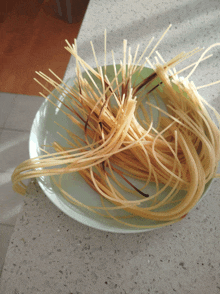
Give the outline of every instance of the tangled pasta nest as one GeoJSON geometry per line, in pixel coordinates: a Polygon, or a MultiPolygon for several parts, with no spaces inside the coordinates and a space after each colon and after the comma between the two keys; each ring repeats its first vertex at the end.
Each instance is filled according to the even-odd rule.
{"type": "MultiPolygon", "coordinates": [[[[76,59],[76,79],[74,87],[70,87],[52,72],[58,80],[57,82],[40,72],[37,74],[53,85],[63,98],[55,97],[63,105],[60,109],[70,121],[84,132],[84,136],[80,137],[73,133],[71,129],[65,130],[72,140],[65,138],[69,145],[68,149],[57,142],[52,143],[55,152],[51,153],[44,151],[45,155],[29,159],[19,165],[15,170],[12,176],[13,188],[17,192],[25,195],[26,187],[22,182],[24,179],[45,176],[50,176],[65,198],[71,203],[88,209],[103,216],[110,217],[124,224],[131,225],[122,217],[117,217],[111,213],[115,210],[124,210],[130,214],[126,217],[141,217],[155,222],[151,227],[166,225],[177,221],[184,217],[201,198],[209,182],[215,177],[220,157],[220,131],[211,118],[206,107],[211,108],[219,121],[219,115],[199,94],[194,84],[188,79],[201,61],[206,59],[205,55],[210,48],[203,53],[197,62],[187,67],[194,67],[186,78],[179,78],[178,74],[186,69],[176,71],[175,66],[198,51],[198,48],[188,53],[182,52],[167,63],[157,51],[154,64],[150,61],[151,57],[162,38],[161,38],[141,65],[139,65],[151,42],[137,61],[138,47],[133,58],[125,40],[123,61],[116,66],[113,54],[113,65],[100,67],[96,58],[94,49],[92,45],[97,67],[96,69],[92,68],[78,55],[76,43],[72,45],[68,44],[66,48],[76,59]],[[86,205],[67,193],[62,185],[62,178],[64,174],[78,172],[93,189],[101,195],[102,207],[86,205]],[[157,191],[151,195],[147,192],[149,186],[153,181],[157,191]],[[178,197],[179,192],[185,190],[184,197],[178,197]],[[112,203],[112,206],[106,206],[104,199],[112,203]],[[135,184],[135,180],[142,181],[142,186],[135,184]],[[151,69],[146,70],[146,63],[151,69]],[[133,197],[126,197],[128,192],[133,197]],[[59,174],[59,179],[54,178],[59,174]],[[72,113],[67,112],[65,108],[72,113]]],[[[49,93],[54,96],[54,92],[49,93]]]]}

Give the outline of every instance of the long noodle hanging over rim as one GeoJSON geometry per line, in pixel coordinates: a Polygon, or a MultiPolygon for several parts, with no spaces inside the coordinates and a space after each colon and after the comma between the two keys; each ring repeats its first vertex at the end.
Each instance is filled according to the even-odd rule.
{"type": "MultiPolygon", "coordinates": [[[[76,58],[76,78],[74,87],[69,86],[50,70],[56,80],[52,79],[41,72],[36,72],[39,76],[51,84],[62,97],[58,97],[48,90],[49,96],[42,95],[61,111],[75,125],[83,131],[84,135],[80,137],[63,127],[69,138],[59,135],[69,143],[68,149],[55,141],[52,145],[54,152],[50,153],[42,149],[44,155],[26,160],[17,167],[12,175],[13,189],[20,194],[26,194],[26,187],[22,181],[29,178],[45,176],[50,176],[66,200],[73,204],[89,210],[102,216],[112,218],[123,224],[139,227],[126,221],[126,218],[138,217],[156,222],[152,225],[143,227],[153,227],[166,225],[180,220],[192,209],[202,196],[207,185],[214,177],[218,177],[217,170],[220,157],[220,133],[219,129],[210,117],[207,107],[213,112],[220,124],[220,115],[199,94],[197,89],[214,84],[218,82],[196,88],[189,78],[200,63],[213,55],[205,55],[210,49],[220,44],[214,44],[204,52],[196,62],[176,72],[175,66],[199,51],[198,47],[189,53],[182,52],[166,63],[156,49],[170,27],[165,32],[147,56],[146,52],[153,41],[152,38],[141,56],[137,60],[139,45],[133,57],[125,39],[123,45],[124,54],[122,62],[116,65],[112,51],[113,76],[108,76],[108,67],[106,63],[106,31],[105,35],[105,61],[103,67],[99,66],[92,42],[91,44],[96,64],[96,69],[92,68],[78,55],[76,42],[64,48],[76,58]],[[85,180],[101,197],[102,207],[89,206],[81,202],[65,191],[62,182],[64,176],[78,171],[85,180]],[[115,216],[112,211],[122,210],[128,213],[124,218],[115,216]],[[156,192],[151,195],[147,192],[149,184],[155,182],[156,192]],[[186,78],[179,78],[178,74],[191,67],[191,71],[186,78]],[[143,182],[141,188],[135,184],[136,180],[143,182]],[[57,98],[57,105],[47,97],[57,98]],[[183,198],[178,196],[179,191],[185,191],[183,198]],[[147,65],[150,69],[147,76],[145,69],[147,65]],[[156,111],[158,115],[155,122],[154,112],[156,111]],[[113,205],[106,205],[106,200],[113,205]],[[157,53],[153,60],[153,53],[157,53]],[[161,107],[161,100],[165,107],[161,107]],[[126,197],[127,193],[133,197],[126,197]]],[[[35,79],[40,85],[46,89],[41,82],[35,79]]]]}

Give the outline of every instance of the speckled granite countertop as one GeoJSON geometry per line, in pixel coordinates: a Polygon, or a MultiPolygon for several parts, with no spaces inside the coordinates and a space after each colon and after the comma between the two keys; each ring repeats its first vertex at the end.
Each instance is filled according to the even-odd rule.
{"type": "MultiPolygon", "coordinates": [[[[185,294],[190,293],[195,294],[220,293],[220,181],[214,180],[207,196],[188,215],[185,219],[178,223],[167,227],[146,233],[132,234],[114,234],[96,230],[85,226],[71,219],[56,208],[42,192],[34,180],[30,183],[25,201],[24,208],[17,221],[7,254],[1,282],[1,294],[33,294],[38,293],[91,294],[95,293],[115,294],[134,293],[139,294],[156,293],[163,294],[172,293],[185,294]]],[[[103,31],[107,27],[108,39],[108,51],[114,48],[116,61],[120,60],[122,52],[122,42],[124,38],[128,40],[128,44],[133,48],[139,43],[142,50],[153,35],[157,41],[169,24],[173,24],[172,28],[158,49],[166,61],[182,51],[191,50],[198,46],[207,48],[214,43],[220,42],[220,2],[216,0],[205,1],[173,0],[164,1],[160,0],[148,1],[142,0],[135,2],[130,0],[118,1],[103,1],[91,0],[78,38],[79,54],[94,67],[95,65],[89,43],[91,39],[96,49],[98,60],[103,59],[103,31]]],[[[220,48],[215,48],[212,52],[214,56],[200,65],[192,78],[197,86],[212,82],[220,79],[219,69],[220,63],[220,48]]],[[[219,85],[203,89],[199,92],[220,112],[219,85]]],[[[65,75],[65,80],[73,75],[74,61],[71,59],[65,75]]],[[[109,64],[110,53],[107,58],[109,64]]]]}

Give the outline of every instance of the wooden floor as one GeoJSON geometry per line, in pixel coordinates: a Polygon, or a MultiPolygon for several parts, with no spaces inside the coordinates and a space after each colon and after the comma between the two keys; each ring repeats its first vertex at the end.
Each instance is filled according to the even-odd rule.
{"type": "Polygon", "coordinates": [[[32,79],[37,76],[35,71],[41,71],[48,75],[48,68],[52,69],[56,74],[62,78],[71,55],[64,49],[66,38],[71,44],[77,36],[88,1],[81,1],[85,4],[76,18],[72,20],[76,23],[69,23],[63,19],[59,19],[54,11],[55,7],[53,1],[47,0],[43,2],[40,0],[29,1],[31,0],[23,0],[21,1],[16,1],[11,10],[7,14],[4,20],[0,25],[0,91],[5,92],[32,95],[37,95],[43,89],[32,79]]]}

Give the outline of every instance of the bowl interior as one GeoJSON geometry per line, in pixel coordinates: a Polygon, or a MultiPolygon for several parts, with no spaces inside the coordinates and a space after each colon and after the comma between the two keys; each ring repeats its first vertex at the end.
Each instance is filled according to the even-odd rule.
{"type": "MultiPolygon", "coordinates": [[[[120,216],[122,221],[124,220],[132,226],[128,226],[111,218],[102,216],[89,211],[86,209],[73,205],[65,199],[60,191],[53,182],[49,176],[43,176],[37,179],[39,184],[46,195],[59,209],[72,218],[84,224],[100,230],[119,233],[126,233],[141,232],[153,229],[155,225],[162,226],[166,225],[166,222],[161,222],[144,219],[139,217],[125,218],[128,214],[120,209],[111,213],[115,216],[120,216]]],[[[79,136],[84,138],[84,132],[71,122],[64,113],[53,105],[47,100],[45,100],[36,115],[31,130],[29,144],[29,152],[31,158],[44,154],[40,149],[43,145],[51,145],[52,142],[57,141],[63,146],[69,146],[65,139],[61,137],[58,133],[59,132],[67,138],[71,139],[67,133],[60,125],[67,129],[71,130],[79,136]],[[55,120],[59,125],[55,124],[55,120]]],[[[69,194],[74,196],[78,200],[85,204],[95,206],[102,206],[101,198],[84,180],[78,173],[64,175],[62,181],[62,185],[69,194]]],[[[140,75],[133,77],[133,82],[138,82],[150,75],[153,71],[148,68],[144,68],[140,75]]],[[[150,195],[156,192],[156,187],[155,183],[150,183],[147,187],[147,193],[150,195]]],[[[114,79],[114,74],[113,65],[107,66],[107,73],[110,80],[114,79]]],[[[155,105],[159,101],[160,107],[166,110],[166,107],[160,99],[156,102],[152,94],[149,101],[155,105]]],[[[49,99],[62,109],[65,108],[53,95],[49,95],[49,99]]],[[[152,107],[152,112],[154,124],[157,125],[158,115],[158,111],[152,107]]],[[[74,81],[70,78],[66,84],[70,87],[74,87],[74,81]]],[[[162,200],[167,193],[172,188],[167,188],[160,196],[162,200]]],[[[61,99],[65,98],[54,89],[53,94],[61,99]]],[[[184,197],[186,191],[180,191],[177,196],[179,198],[184,197]]],[[[136,180],[132,180],[139,188],[142,184],[136,180]]],[[[142,115],[140,111],[139,116],[140,124],[142,119],[142,115]]],[[[112,206],[109,202],[105,200],[105,205],[112,206]]],[[[126,198],[131,196],[124,191],[126,198]]],[[[46,148],[48,151],[53,152],[54,149],[46,148]]],[[[172,205],[163,208],[165,210],[172,207],[172,205]]],[[[104,214],[108,215],[103,211],[104,214]]]]}

